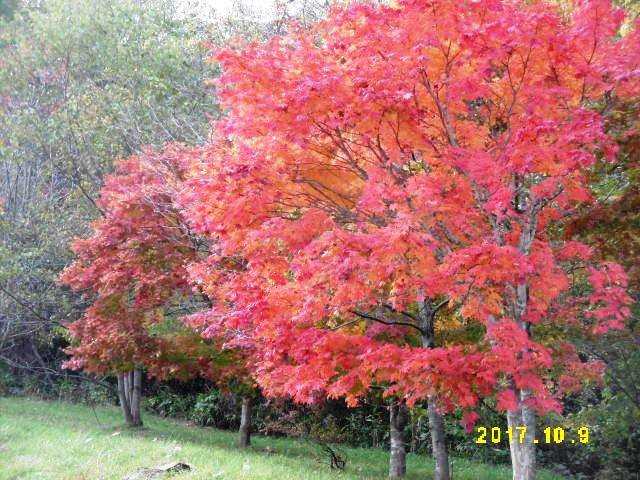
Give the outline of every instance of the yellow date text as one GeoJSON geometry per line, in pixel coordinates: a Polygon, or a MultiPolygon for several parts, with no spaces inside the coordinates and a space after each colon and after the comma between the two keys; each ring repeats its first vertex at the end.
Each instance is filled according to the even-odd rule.
{"type": "Polygon", "coordinates": [[[476,429],[477,436],[474,442],[478,444],[487,444],[489,443],[498,444],[505,440],[511,443],[516,442],[520,444],[531,441],[535,444],[541,443],[550,444],[559,444],[563,443],[578,444],[585,444],[589,442],[589,429],[585,426],[581,427],[576,430],[575,434],[561,427],[547,427],[541,431],[542,435],[538,438],[535,437],[535,432],[531,432],[524,426],[518,426],[514,428],[507,428],[479,426],[476,429]]]}

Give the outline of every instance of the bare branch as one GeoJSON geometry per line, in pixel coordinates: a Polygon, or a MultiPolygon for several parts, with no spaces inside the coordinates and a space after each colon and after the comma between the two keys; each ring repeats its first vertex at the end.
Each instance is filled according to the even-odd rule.
{"type": "Polygon", "coordinates": [[[362,312],[355,310],[350,310],[350,312],[362,318],[366,319],[387,325],[396,326],[405,326],[413,328],[419,332],[424,336],[425,333],[420,327],[414,324],[409,322],[393,321],[384,320],[375,316],[362,312]]]}

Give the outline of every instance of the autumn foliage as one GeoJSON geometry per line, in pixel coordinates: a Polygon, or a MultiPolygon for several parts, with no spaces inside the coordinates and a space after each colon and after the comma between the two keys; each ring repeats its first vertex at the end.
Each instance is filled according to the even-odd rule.
{"type": "MultiPolygon", "coordinates": [[[[226,346],[250,352],[252,373],[265,393],[311,403],[325,397],[344,397],[353,406],[374,386],[408,404],[436,397],[440,411],[464,410],[467,427],[478,417],[472,412],[482,398],[495,398],[498,410],[512,412],[561,410],[561,396],[579,389],[584,381],[599,381],[602,364],[579,356],[571,335],[592,336],[623,327],[629,313],[626,274],[618,264],[602,260],[591,247],[561,235],[569,219],[597,201],[588,187],[588,173],[597,161],[614,162],[618,147],[605,130],[605,114],[617,100],[640,95],[640,30],[617,36],[624,14],[605,0],[581,1],[564,10],[546,2],[486,1],[408,0],[387,7],[361,3],[332,9],[327,19],[308,29],[292,25],[288,35],[214,52],[223,72],[215,84],[227,115],[215,123],[209,144],[177,152],[181,182],[169,208],[153,196],[158,182],[172,186],[175,166],[167,166],[160,177],[133,158],[120,166],[128,174],[107,181],[102,202],[117,202],[117,214],[97,221],[95,236],[74,246],[80,260],[64,277],[77,289],[98,285],[99,298],[74,333],[83,341],[71,351],[77,359],[97,341],[128,351],[127,343],[109,342],[111,325],[148,315],[178,292],[195,288],[212,299],[211,307],[186,319],[206,338],[223,338],[226,346]],[[183,227],[211,243],[210,255],[197,259],[182,232],[183,227]],[[149,196],[160,209],[146,207],[149,196]]],[[[134,340],[145,358],[160,347],[151,340],[134,340]]],[[[163,165],[166,157],[145,160],[163,165]]]]}
{"type": "Polygon", "coordinates": [[[97,373],[123,372],[144,367],[149,375],[159,378],[190,378],[196,375],[219,379],[232,362],[219,351],[221,347],[206,342],[195,332],[182,324],[178,317],[200,305],[188,281],[187,268],[198,256],[198,245],[192,237],[174,199],[182,174],[179,162],[181,146],[168,146],[164,152],[156,153],[150,150],[120,162],[116,173],[106,179],[98,204],[104,215],[91,225],[93,233],[89,238],[76,240],[72,247],[78,259],[63,272],[60,280],[94,300],[83,317],[69,326],[73,344],[67,351],[72,356],[66,367],[97,373]]]}
{"type": "Polygon", "coordinates": [[[598,158],[614,161],[617,146],[604,131],[602,114],[592,106],[605,97],[638,95],[638,32],[614,39],[624,14],[604,1],[581,2],[567,15],[546,3],[472,1],[462,10],[457,2],[408,1],[391,8],[359,4],[334,10],[328,19],[309,31],[295,28],[289,36],[216,53],[224,72],[218,82],[221,101],[230,114],[214,126],[218,138],[196,159],[182,197],[195,230],[218,241],[218,253],[192,270],[198,283],[224,293],[211,318],[211,328],[243,329],[269,345],[258,368],[258,379],[268,394],[292,394],[298,401],[309,401],[326,394],[356,402],[372,383],[384,385],[388,394],[404,395],[410,402],[437,394],[445,408],[472,408],[481,396],[496,394],[500,410],[516,408],[516,391],[534,392],[526,402],[540,412],[559,408],[562,393],[598,376],[599,366],[584,364],[564,335],[576,327],[594,335],[623,326],[627,313],[626,276],[618,264],[594,261],[592,250],[579,242],[564,241],[554,232],[580,207],[594,202],[584,174],[598,158]],[[397,325],[401,319],[412,324],[424,299],[445,299],[454,313],[437,324],[445,344],[435,349],[417,348],[411,327],[397,325]],[[244,268],[222,275],[218,268],[223,258],[235,258],[244,268]],[[387,328],[356,314],[354,310],[397,324],[387,328]]]}

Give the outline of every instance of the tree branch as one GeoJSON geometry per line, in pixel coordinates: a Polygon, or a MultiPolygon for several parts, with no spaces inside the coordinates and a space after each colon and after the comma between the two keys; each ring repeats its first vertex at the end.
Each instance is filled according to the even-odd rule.
{"type": "Polygon", "coordinates": [[[433,310],[433,314],[437,313],[438,311],[444,307],[449,303],[449,299],[447,298],[444,299],[444,300],[435,306],[433,310]]]}
{"type": "Polygon", "coordinates": [[[394,321],[390,321],[384,320],[372,315],[362,312],[355,310],[350,310],[350,312],[362,318],[366,319],[387,325],[396,326],[406,326],[412,328],[420,332],[423,336],[425,333],[420,327],[412,323],[408,322],[394,321]]]}
{"type": "Polygon", "coordinates": [[[389,304],[383,304],[383,308],[384,307],[395,313],[397,313],[405,316],[415,321],[415,322],[419,322],[418,318],[412,314],[406,311],[399,311],[389,304]]]}

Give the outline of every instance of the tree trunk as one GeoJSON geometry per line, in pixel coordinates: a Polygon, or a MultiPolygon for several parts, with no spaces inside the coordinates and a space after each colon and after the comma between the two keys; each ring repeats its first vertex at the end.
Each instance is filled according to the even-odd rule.
{"type": "Polygon", "coordinates": [[[143,425],[141,418],[140,410],[141,402],[141,395],[142,373],[140,369],[135,369],[132,374],[132,378],[131,401],[130,405],[132,420],[132,425],[138,427],[143,425]]]}
{"type": "Polygon", "coordinates": [[[250,445],[251,423],[251,404],[249,396],[243,396],[241,406],[241,419],[239,431],[238,441],[239,447],[245,448],[250,445]]]}
{"type": "Polygon", "coordinates": [[[141,370],[137,369],[132,372],[122,373],[117,374],[118,390],[118,395],[120,403],[127,425],[134,427],[139,427],[143,425],[140,413],[142,373],[141,370]]]}
{"type": "Polygon", "coordinates": [[[119,401],[127,424],[132,426],[133,422],[129,405],[127,398],[126,389],[126,384],[125,377],[129,374],[122,373],[118,373],[117,375],[118,391],[119,401]]]}
{"type": "Polygon", "coordinates": [[[123,376],[124,382],[124,387],[126,402],[128,406],[129,410],[129,414],[130,412],[131,398],[131,383],[130,372],[126,372],[123,376]]]}
{"type": "MultiPolygon", "coordinates": [[[[513,433],[513,440],[510,444],[510,453],[512,465],[513,480],[535,480],[535,446],[534,442],[536,423],[535,412],[525,403],[531,393],[525,390],[520,390],[516,388],[515,392],[517,403],[517,410],[507,412],[507,422],[513,433]],[[521,444],[516,436],[517,427],[526,427],[526,432],[521,444]]],[[[527,337],[531,337],[530,329],[531,325],[524,320],[529,301],[529,285],[525,282],[516,285],[515,302],[511,308],[513,317],[518,323],[522,331],[526,333],[527,337]]],[[[528,256],[534,239],[538,220],[537,216],[533,210],[523,222],[519,242],[519,250],[521,254],[528,256]]]]}
{"type": "MultiPolygon", "coordinates": [[[[443,415],[439,413],[436,407],[436,400],[432,397],[428,397],[428,410],[429,428],[431,436],[432,454],[434,461],[434,480],[450,480],[448,453],[446,442],[446,433],[444,427],[444,419],[443,415]]],[[[445,303],[436,306],[431,299],[427,298],[420,304],[419,314],[421,331],[422,347],[431,349],[436,347],[435,340],[435,316],[437,312],[445,303]]]]}
{"type": "Polygon", "coordinates": [[[446,435],[444,427],[444,417],[438,411],[434,399],[429,396],[428,403],[428,408],[429,428],[431,436],[432,446],[432,452],[434,460],[434,480],[449,480],[450,476],[448,458],[448,452],[446,442],[446,435]]]}
{"type": "Polygon", "coordinates": [[[534,441],[535,435],[536,421],[535,414],[531,408],[524,403],[530,394],[526,391],[516,391],[517,402],[517,410],[507,412],[507,419],[509,427],[513,433],[513,440],[510,444],[510,451],[513,475],[513,480],[535,480],[535,446],[534,441]],[[522,443],[519,442],[519,436],[514,432],[518,432],[517,427],[526,427],[526,432],[522,443]]]}
{"type": "Polygon", "coordinates": [[[405,430],[408,420],[407,409],[403,403],[394,403],[389,407],[390,413],[390,451],[389,478],[394,479],[398,479],[403,478],[406,474],[405,430]]]}

